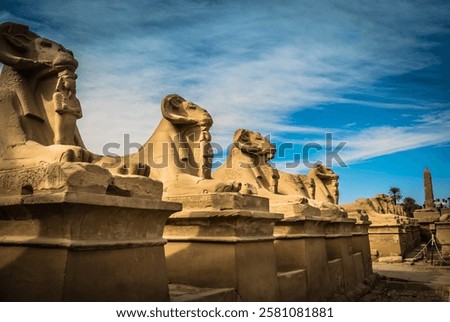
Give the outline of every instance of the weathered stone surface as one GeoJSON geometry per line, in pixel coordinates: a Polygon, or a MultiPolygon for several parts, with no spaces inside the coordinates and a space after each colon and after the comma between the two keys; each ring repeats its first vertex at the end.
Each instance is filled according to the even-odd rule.
{"type": "Polygon", "coordinates": [[[315,195],[314,199],[319,200],[323,202],[329,202],[333,204],[339,204],[339,199],[338,182],[339,176],[330,169],[321,164],[316,163],[312,169],[309,172],[307,176],[314,181],[315,185],[315,195]]]}
{"type": "Polygon", "coordinates": [[[321,216],[321,212],[318,207],[314,207],[310,204],[306,198],[305,198],[300,201],[296,202],[277,202],[275,201],[271,202],[271,210],[277,212],[285,214],[286,217],[295,217],[300,214],[306,217],[317,217],[321,216]]]}
{"type": "Polygon", "coordinates": [[[424,182],[425,202],[425,208],[428,209],[434,209],[434,198],[432,180],[431,174],[428,168],[425,168],[424,173],[424,182]]]}
{"type": "Polygon", "coordinates": [[[0,60],[5,66],[0,79],[0,164],[0,298],[5,300],[158,301],[168,300],[168,281],[209,289],[199,293],[178,289],[177,300],[228,300],[261,301],[326,300],[337,292],[352,299],[360,282],[369,272],[366,220],[360,217],[357,226],[338,205],[338,174],[317,163],[306,176],[279,171],[269,164],[276,147],[258,133],[238,129],[227,163],[232,167],[217,170],[215,180],[211,175],[212,159],[211,134],[212,118],[205,109],[175,94],[166,95],[161,102],[162,119],[154,133],[137,153],[122,157],[96,156],[84,147],[75,122],[83,115],[76,94],[77,62],[69,50],[32,32],[25,26],[8,23],[0,25],[0,60]],[[162,233],[168,241],[165,260],[162,233]],[[161,201],[164,194],[164,200],[184,203],[183,212],[179,204],[161,201]],[[164,226],[168,216],[177,211],[164,226]]]}
{"type": "Polygon", "coordinates": [[[162,194],[162,183],[158,182],[146,177],[138,176],[126,176],[118,175],[114,176],[107,170],[98,166],[89,163],[71,162],[63,162],[61,163],[43,164],[39,166],[29,167],[20,169],[0,171],[0,198],[5,196],[36,195],[60,192],[87,192],[98,194],[152,198],[156,200],[161,200],[162,194]]]}
{"type": "Polygon", "coordinates": [[[236,290],[232,289],[222,289],[200,288],[187,285],[177,284],[169,284],[169,289],[171,301],[176,302],[235,302],[240,300],[236,290]]]}
{"type": "Polygon", "coordinates": [[[183,209],[197,209],[216,210],[239,209],[262,211],[269,212],[269,200],[265,198],[247,195],[243,195],[238,193],[207,193],[209,194],[191,195],[184,195],[168,197],[165,197],[164,200],[183,203],[183,209]]]}
{"type": "Polygon", "coordinates": [[[423,242],[428,242],[433,234],[430,229],[430,225],[435,223],[441,221],[441,213],[435,208],[432,181],[431,174],[428,168],[425,168],[424,173],[424,184],[425,206],[423,209],[418,209],[414,211],[413,215],[415,219],[419,222],[421,229],[421,237],[423,242]]]}
{"type": "MultiPolygon", "coordinates": [[[[276,151],[275,146],[259,133],[241,129],[235,132],[232,147],[224,164],[214,173],[214,177],[224,180],[239,180],[256,188],[258,195],[270,198],[270,211],[284,213],[284,219],[275,223],[275,247],[277,258],[277,271],[281,274],[305,269],[307,278],[306,299],[313,301],[329,299],[338,287],[330,281],[328,260],[341,259],[343,280],[342,290],[347,290],[359,282],[359,277],[365,278],[367,274],[371,274],[370,250],[367,233],[355,232],[354,239],[352,230],[356,221],[352,219],[346,220],[347,212],[338,206],[338,176],[331,170],[322,165],[316,164],[307,176],[291,174],[279,171],[268,162],[273,158],[276,151]],[[358,259],[354,259],[352,243],[356,245],[358,259]],[[359,262],[355,268],[355,261],[359,262]]],[[[282,300],[304,297],[299,288],[297,293],[288,295],[282,290],[282,300]]]]}
{"type": "Polygon", "coordinates": [[[278,273],[278,281],[280,289],[280,297],[282,301],[291,302],[304,301],[308,301],[307,292],[307,288],[308,282],[305,268],[300,270],[278,273]]]}
{"type": "MultiPolygon", "coordinates": [[[[0,153],[0,195],[17,195],[35,193],[48,190],[71,190],[130,195],[158,196],[161,187],[142,179],[132,181],[125,179],[117,179],[123,187],[112,184],[113,178],[101,166],[108,157],[96,156],[85,148],[76,124],[77,119],[82,117],[81,105],[76,95],[76,70],[78,64],[71,51],[60,44],[35,34],[25,25],[7,22],[0,25],[0,62],[4,65],[0,77],[0,153]],[[95,159],[98,166],[90,165],[95,159]]],[[[138,166],[131,161],[125,164],[121,158],[114,172],[148,175],[149,166],[138,166]]]]}
{"type": "MultiPolygon", "coordinates": [[[[273,231],[275,222],[282,219],[282,215],[260,210],[232,209],[220,210],[211,208],[209,209],[187,209],[172,216],[165,227],[164,236],[169,242],[165,247],[169,281],[173,283],[187,284],[199,287],[226,288],[236,289],[242,301],[274,301],[279,300],[279,291],[276,266],[273,231]]],[[[224,193],[225,203],[233,205],[233,199],[224,193]]]]}
{"type": "Polygon", "coordinates": [[[427,224],[432,223],[438,221],[440,217],[440,213],[434,209],[432,208],[430,209],[419,209],[415,211],[414,212],[414,218],[417,219],[420,224],[427,224]]]}
{"type": "Polygon", "coordinates": [[[373,273],[371,255],[371,246],[369,240],[369,228],[370,222],[366,221],[367,222],[357,222],[354,226],[352,232],[352,248],[355,253],[361,252],[364,269],[364,274],[365,278],[369,277],[373,273]]]}
{"type": "Polygon", "coordinates": [[[407,238],[408,238],[405,227],[401,225],[371,225],[369,229],[369,235],[370,245],[371,249],[376,250],[380,257],[390,256],[393,254],[400,256],[404,256],[407,252],[413,249],[408,249],[408,243],[407,238]]]}
{"type": "MultiPolygon", "coordinates": [[[[326,245],[325,238],[325,227],[331,220],[321,217],[288,217],[281,221],[277,222],[274,233],[275,239],[275,247],[277,259],[277,270],[281,273],[290,272],[304,269],[306,272],[307,285],[306,283],[306,298],[310,301],[318,301],[327,299],[331,294],[332,291],[329,284],[328,275],[328,266],[326,245]]],[[[288,296],[285,292],[281,292],[282,296],[281,300],[287,301],[293,298],[302,299],[304,295],[302,287],[288,296]]]]}
{"type": "Polygon", "coordinates": [[[317,163],[310,171],[307,176],[287,173],[278,170],[270,164],[270,160],[275,156],[276,146],[260,134],[249,130],[239,129],[235,133],[233,140],[233,145],[225,163],[214,172],[214,177],[226,181],[238,181],[243,182],[255,188],[259,196],[267,197],[271,202],[271,212],[283,211],[286,216],[311,215],[316,215],[317,211],[312,208],[317,208],[324,217],[346,217],[346,213],[336,205],[338,201],[338,176],[330,169],[317,163]]]}
{"type": "Polygon", "coordinates": [[[335,219],[326,225],[326,252],[327,250],[328,261],[336,259],[341,259],[343,268],[344,280],[344,286],[345,290],[349,290],[357,283],[356,274],[353,257],[354,251],[352,241],[352,232],[355,221],[354,219],[335,219]]]}
{"type": "Polygon", "coordinates": [[[449,221],[450,217],[450,215],[448,214],[444,214],[439,217],[439,222],[444,222],[449,221]]]}
{"type": "Polygon", "coordinates": [[[0,299],[6,301],[161,301],[169,300],[163,247],[165,241],[162,237],[164,225],[169,215],[180,208],[179,204],[159,202],[153,200],[102,195],[98,195],[88,192],[59,192],[46,195],[33,195],[4,197],[0,198],[0,282],[2,286],[0,290],[0,299]]]}
{"type": "MultiPolygon", "coordinates": [[[[187,101],[179,95],[171,94],[164,97],[161,104],[162,119],[154,132],[139,151],[131,155],[126,156],[120,161],[121,167],[130,168],[134,164],[148,164],[151,168],[149,174],[152,179],[164,182],[164,197],[180,195],[222,192],[239,192],[242,185],[238,182],[215,180],[211,178],[211,172],[213,153],[211,146],[211,135],[209,130],[213,123],[211,116],[207,111],[195,103],[187,101]]],[[[109,161],[104,158],[96,160],[98,162],[104,160],[109,161]]]]}
{"type": "Polygon", "coordinates": [[[346,289],[344,279],[344,275],[342,259],[338,258],[339,259],[329,260],[328,263],[328,268],[329,274],[328,283],[330,290],[330,294],[334,294],[332,300],[340,301],[344,299],[339,299],[339,294],[343,294],[346,289]]]}
{"type": "Polygon", "coordinates": [[[359,222],[370,221],[369,234],[370,248],[377,252],[378,256],[389,256],[392,254],[403,256],[414,249],[420,242],[418,231],[419,227],[417,220],[407,217],[400,205],[395,205],[391,197],[383,194],[379,194],[372,198],[365,198],[357,199],[354,203],[341,205],[347,212],[349,217],[354,218],[359,222]]]}
{"type": "Polygon", "coordinates": [[[85,148],[76,125],[76,120],[82,117],[81,105],[76,95],[76,69],[78,64],[70,50],[55,42],[31,32],[27,26],[13,23],[2,23],[0,27],[0,61],[3,65],[0,79],[0,300],[11,301],[160,301],[169,300],[162,234],[164,225],[169,215],[182,209],[180,204],[161,201],[163,185],[147,177],[114,177],[111,172],[148,176],[149,166],[123,162],[124,158],[118,158],[117,169],[108,170],[100,166],[108,157],[95,156],[85,148]]]}
{"type": "Polygon", "coordinates": [[[76,126],[76,119],[81,117],[81,108],[76,95],[75,85],[77,62],[71,52],[56,42],[43,38],[29,30],[27,26],[13,23],[2,23],[0,27],[0,61],[4,64],[0,79],[0,113],[2,117],[0,121],[0,170],[5,170],[37,166],[43,161],[50,163],[65,161],[89,162],[92,158],[92,154],[85,149],[76,126]],[[55,96],[54,100],[44,98],[51,98],[55,96]]]}
{"type": "Polygon", "coordinates": [[[441,247],[442,254],[445,260],[450,260],[450,222],[438,222],[435,224],[436,230],[436,238],[437,242],[441,247]]]}
{"type": "MultiPolygon", "coordinates": [[[[148,197],[153,198],[157,200],[161,200],[163,192],[163,184],[158,181],[150,179],[146,177],[135,175],[115,175],[113,178],[112,185],[118,188],[125,193],[132,197],[148,197]]],[[[113,195],[114,191],[111,192],[113,195]]]]}
{"type": "Polygon", "coordinates": [[[357,283],[361,283],[363,282],[365,278],[365,274],[364,261],[362,252],[355,252],[353,255],[353,261],[355,268],[355,278],[357,283]]]}
{"type": "Polygon", "coordinates": [[[395,205],[391,197],[384,194],[379,194],[372,198],[363,198],[357,199],[353,204],[343,204],[342,206],[347,212],[350,217],[360,220],[363,216],[367,216],[365,220],[370,220],[374,225],[389,224],[414,224],[414,220],[407,217],[400,205],[395,205]]]}
{"type": "Polygon", "coordinates": [[[379,262],[382,263],[399,263],[403,262],[403,260],[402,256],[387,256],[379,258],[379,262]]]}

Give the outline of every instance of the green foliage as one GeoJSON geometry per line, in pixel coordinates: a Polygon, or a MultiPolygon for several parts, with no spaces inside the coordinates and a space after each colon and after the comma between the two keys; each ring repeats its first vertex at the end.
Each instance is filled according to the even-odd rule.
{"type": "Polygon", "coordinates": [[[408,217],[413,217],[413,214],[415,210],[421,208],[416,202],[415,199],[414,199],[410,197],[405,197],[403,200],[403,209],[408,217]]]}
{"type": "Polygon", "coordinates": [[[401,191],[400,193],[400,188],[392,186],[389,190],[389,195],[393,200],[394,204],[396,205],[398,201],[400,201],[402,198],[401,191]]]}

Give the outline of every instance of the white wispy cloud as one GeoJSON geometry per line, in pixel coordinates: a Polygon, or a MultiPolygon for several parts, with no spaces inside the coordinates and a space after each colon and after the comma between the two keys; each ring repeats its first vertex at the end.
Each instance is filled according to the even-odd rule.
{"type": "Polygon", "coordinates": [[[448,136],[442,133],[434,133],[427,128],[422,130],[412,127],[395,127],[386,126],[378,127],[368,128],[354,135],[348,139],[346,148],[344,148],[341,154],[341,158],[348,164],[363,160],[366,160],[374,157],[412,149],[424,146],[428,146],[441,143],[448,140],[448,136]]]}
{"type": "MultiPolygon", "coordinates": [[[[426,68],[440,61],[428,51],[436,44],[426,36],[450,32],[446,26],[450,4],[424,1],[386,1],[370,2],[354,0],[337,3],[333,1],[225,1],[158,1],[140,2],[74,1],[58,3],[57,11],[53,0],[29,3],[21,13],[5,10],[0,13],[0,18],[29,24],[33,30],[61,42],[75,52],[80,63],[78,93],[86,116],[78,124],[89,148],[99,153],[106,142],[122,142],[124,133],[128,133],[133,141],[143,143],[151,133],[161,117],[158,103],[167,93],[177,93],[209,109],[215,121],[213,132],[215,141],[227,146],[236,128],[248,128],[267,133],[279,133],[280,137],[290,137],[294,140],[305,134],[320,136],[329,131],[338,132],[342,130],[316,126],[305,126],[300,122],[285,122],[293,113],[299,110],[332,103],[364,105],[368,108],[379,108],[424,111],[449,108],[439,102],[387,102],[350,99],[344,96],[350,93],[373,92],[373,86],[382,79],[426,68]]],[[[392,127],[387,119],[385,126],[349,131],[342,137],[349,142],[347,160],[355,161],[384,154],[447,141],[444,135],[434,133],[433,127],[425,119],[413,126],[392,127]],[[393,143],[388,139],[395,135],[402,139],[393,143]]],[[[386,99],[384,92],[378,94],[380,98],[386,99]]]]}
{"type": "Polygon", "coordinates": [[[292,145],[288,150],[288,155],[275,161],[277,168],[281,170],[286,169],[290,172],[304,172],[308,170],[307,164],[319,161],[332,167],[346,166],[376,157],[427,146],[448,144],[450,129],[450,110],[436,111],[412,120],[410,126],[386,126],[368,127],[358,131],[349,127],[341,129],[318,129],[314,134],[311,130],[308,137],[291,140],[274,136],[278,146],[284,143],[288,143],[292,145]],[[327,160],[327,148],[329,152],[337,151],[336,158],[330,158],[334,155],[330,153],[327,160]],[[331,141],[327,143],[325,133],[331,133],[331,141]],[[309,144],[314,144],[307,153],[303,148],[309,144]],[[292,160],[300,161],[293,167],[292,160]],[[291,154],[298,154],[295,159],[291,154]],[[326,143],[331,144],[328,148],[326,143]]]}
{"type": "Polygon", "coordinates": [[[351,132],[339,135],[337,139],[347,142],[346,146],[342,150],[340,157],[348,164],[368,159],[379,156],[412,149],[449,142],[450,124],[450,110],[434,112],[422,117],[409,126],[395,127],[390,126],[374,127],[370,127],[358,132],[351,132]]]}

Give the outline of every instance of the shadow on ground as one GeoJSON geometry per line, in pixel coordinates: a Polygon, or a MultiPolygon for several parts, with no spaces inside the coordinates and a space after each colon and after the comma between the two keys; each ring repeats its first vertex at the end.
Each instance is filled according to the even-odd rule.
{"type": "Polygon", "coordinates": [[[369,293],[360,298],[360,301],[372,302],[443,302],[450,301],[449,295],[450,287],[450,266],[434,266],[424,261],[413,264],[405,262],[388,264],[386,263],[373,263],[374,272],[380,276],[376,284],[369,293]]]}
{"type": "Polygon", "coordinates": [[[444,286],[440,287],[427,285],[422,283],[412,282],[406,280],[391,278],[382,276],[371,292],[362,297],[359,301],[366,302],[444,302],[449,300],[449,292],[448,287],[444,286]]]}

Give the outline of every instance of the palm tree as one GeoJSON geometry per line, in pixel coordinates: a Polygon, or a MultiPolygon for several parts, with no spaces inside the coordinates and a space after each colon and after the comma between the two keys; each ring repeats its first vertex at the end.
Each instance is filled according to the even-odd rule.
{"type": "Polygon", "coordinates": [[[409,217],[413,217],[413,214],[415,210],[420,208],[421,207],[417,204],[416,203],[415,199],[414,199],[410,197],[405,197],[403,200],[403,209],[407,215],[409,217]]]}
{"type": "Polygon", "coordinates": [[[389,194],[392,199],[393,199],[394,205],[398,204],[397,203],[398,200],[399,202],[402,198],[402,196],[400,192],[400,188],[396,187],[391,187],[389,190],[389,194]]]}

